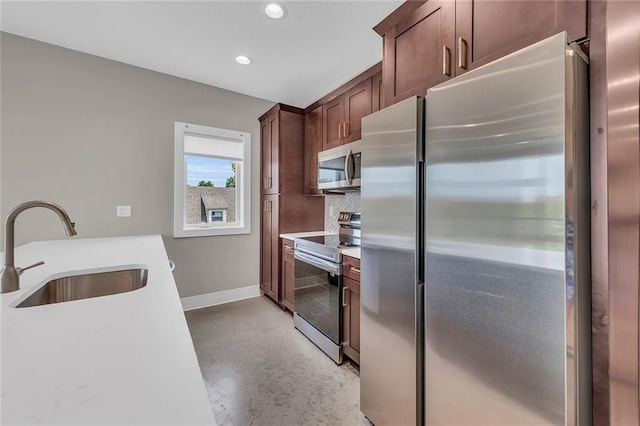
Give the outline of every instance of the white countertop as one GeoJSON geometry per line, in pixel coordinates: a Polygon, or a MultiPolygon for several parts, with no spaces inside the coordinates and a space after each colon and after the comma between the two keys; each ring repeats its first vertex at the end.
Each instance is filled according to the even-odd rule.
{"type": "Polygon", "coordinates": [[[353,257],[359,259],[360,259],[361,254],[361,250],[360,246],[355,248],[343,249],[341,251],[342,255],[347,256],[353,257]]]}
{"type": "Polygon", "coordinates": [[[23,424],[195,425],[215,423],[189,332],[161,237],[152,236],[93,239],[76,239],[31,243],[16,249],[16,264],[21,267],[44,259],[45,265],[25,272],[21,277],[21,290],[1,295],[2,347],[1,351],[2,425],[23,424]],[[69,302],[23,308],[12,307],[54,275],[74,275],[69,271],[82,271],[100,268],[123,269],[122,265],[147,267],[148,280],[146,287],[130,292],[69,302]]]}
{"type": "Polygon", "coordinates": [[[293,240],[294,238],[301,237],[306,237],[321,236],[337,234],[335,232],[315,231],[307,231],[309,232],[288,233],[284,233],[279,235],[280,237],[281,238],[293,240]]]}

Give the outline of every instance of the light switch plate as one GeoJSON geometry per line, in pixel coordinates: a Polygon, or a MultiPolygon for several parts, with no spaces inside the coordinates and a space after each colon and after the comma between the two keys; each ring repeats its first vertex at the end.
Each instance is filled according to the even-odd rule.
{"type": "Polygon", "coordinates": [[[131,206],[129,205],[124,205],[120,206],[121,205],[117,206],[117,211],[116,213],[117,217],[131,217],[131,206]]]}

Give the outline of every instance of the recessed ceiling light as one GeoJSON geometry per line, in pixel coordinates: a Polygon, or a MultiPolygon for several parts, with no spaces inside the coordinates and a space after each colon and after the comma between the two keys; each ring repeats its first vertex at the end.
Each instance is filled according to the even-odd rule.
{"type": "Polygon", "coordinates": [[[246,56],[242,55],[235,57],[236,62],[240,63],[238,64],[246,65],[250,64],[252,62],[251,59],[246,56]]]}
{"type": "Polygon", "coordinates": [[[279,4],[280,3],[270,2],[272,3],[268,3],[265,7],[265,12],[270,18],[275,19],[281,19],[285,16],[286,12],[286,10],[283,5],[279,4]]]}

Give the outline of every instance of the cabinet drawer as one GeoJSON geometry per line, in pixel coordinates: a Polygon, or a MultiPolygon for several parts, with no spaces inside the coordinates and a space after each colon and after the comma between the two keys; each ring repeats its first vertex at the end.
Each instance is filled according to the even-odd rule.
{"type": "Polygon", "coordinates": [[[360,259],[355,258],[348,256],[343,256],[343,275],[351,279],[360,282],[360,259]]]}
{"type": "Polygon", "coordinates": [[[282,237],[281,248],[283,254],[288,254],[293,255],[294,253],[294,242],[295,241],[283,238],[282,237]]]}

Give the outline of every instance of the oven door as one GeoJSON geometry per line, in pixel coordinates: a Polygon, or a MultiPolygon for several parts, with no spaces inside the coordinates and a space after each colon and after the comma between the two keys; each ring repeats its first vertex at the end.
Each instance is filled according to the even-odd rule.
{"type": "Polygon", "coordinates": [[[296,250],[294,254],[295,260],[295,278],[294,305],[296,313],[337,345],[342,345],[342,319],[341,294],[342,286],[341,265],[324,260],[296,250]]]}

